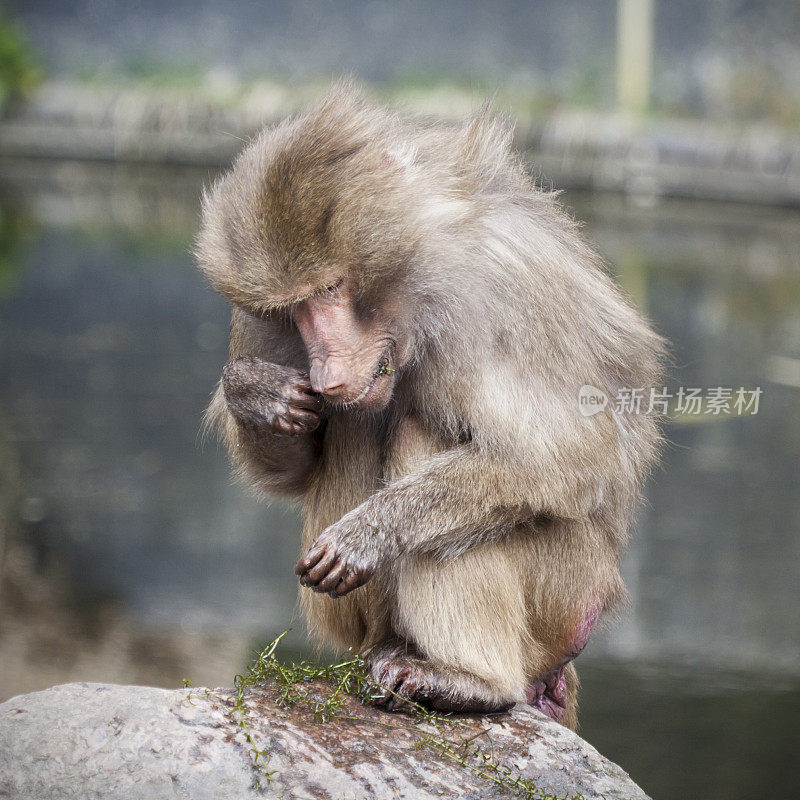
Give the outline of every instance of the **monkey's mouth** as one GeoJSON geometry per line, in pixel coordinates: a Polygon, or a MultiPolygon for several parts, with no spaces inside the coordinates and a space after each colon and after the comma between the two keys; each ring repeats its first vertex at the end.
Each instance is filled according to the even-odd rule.
{"type": "Polygon", "coordinates": [[[365,386],[357,396],[343,404],[345,407],[353,407],[358,405],[368,397],[382,376],[387,375],[393,375],[397,371],[391,365],[391,348],[388,348],[384,353],[379,362],[378,365],[365,386]]]}

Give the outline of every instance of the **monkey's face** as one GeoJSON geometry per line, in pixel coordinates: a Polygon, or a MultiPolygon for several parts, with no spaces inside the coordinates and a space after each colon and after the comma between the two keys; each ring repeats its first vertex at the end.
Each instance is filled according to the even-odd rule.
{"type": "Polygon", "coordinates": [[[411,344],[399,314],[385,302],[380,308],[368,307],[354,290],[352,278],[339,278],[321,290],[314,291],[296,302],[292,310],[292,318],[299,331],[308,352],[312,388],[333,404],[361,409],[380,410],[387,405],[392,396],[396,381],[396,371],[409,360],[411,344]]]}

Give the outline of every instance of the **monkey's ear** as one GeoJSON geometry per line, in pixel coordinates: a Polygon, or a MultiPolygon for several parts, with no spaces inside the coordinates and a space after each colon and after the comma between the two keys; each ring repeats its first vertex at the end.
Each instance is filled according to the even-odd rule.
{"type": "Polygon", "coordinates": [[[385,158],[388,164],[395,166],[403,170],[407,169],[414,165],[417,154],[417,148],[407,142],[401,142],[398,145],[387,150],[385,154],[385,158]]]}

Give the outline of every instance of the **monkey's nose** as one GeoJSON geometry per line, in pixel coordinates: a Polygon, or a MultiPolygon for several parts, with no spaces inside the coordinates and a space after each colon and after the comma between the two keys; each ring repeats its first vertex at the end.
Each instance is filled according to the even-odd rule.
{"type": "Polygon", "coordinates": [[[313,390],[318,393],[328,398],[335,399],[339,397],[345,393],[347,386],[347,375],[345,370],[329,363],[316,368],[313,365],[310,372],[310,378],[313,390]]]}
{"type": "Polygon", "coordinates": [[[332,399],[336,399],[344,393],[346,386],[344,382],[337,382],[339,383],[328,384],[316,391],[325,396],[332,399]]]}

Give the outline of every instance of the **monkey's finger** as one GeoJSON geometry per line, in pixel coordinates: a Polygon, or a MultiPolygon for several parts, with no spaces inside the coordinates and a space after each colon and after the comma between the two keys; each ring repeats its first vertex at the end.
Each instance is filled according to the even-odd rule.
{"type": "Polygon", "coordinates": [[[295,567],[295,574],[303,576],[317,564],[322,558],[328,558],[332,561],[334,553],[323,546],[317,547],[313,546],[306,555],[298,561],[295,567]]]}
{"type": "Polygon", "coordinates": [[[292,436],[294,432],[290,421],[278,418],[273,421],[271,425],[271,432],[279,436],[292,436]]]}
{"type": "Polygon", "coordinates": [[[345,595],[357,587],[354,582],[351,576],[347,576],[341,580],[334,589],[335,594],[340,597],[345,595]]]}
{"type": "Polygon", "coordinates": [[[315,429],[319,424],[319,415],[313,411],[307,410],[303,408],[290,408],[291,419],[295,426],[308,431],[315,429]]]}
{"type": "Polygon", "coordinates": [[[359,587],[368,581],[370,576],[359,572],[353,572],[351,571],[343,577],[340,583],[336,586],[334,590],[338,596],[342,596],[359,587]]]}
{"type": "Polygon", "coordinates": [[[310,375],[306,372],[297,372],[292,378],[289,384],[296,391],[313,394],[313,389],[310,380],[310,375]]]}
{"type": "Polygon", "coordinates": [[[310,385],[310,374],[308,370],[304,370],[292,367],[293,368],[286,368],[291,375],[293,380],[298,383],[304,383],[310,385]]]}
{"type": "Polygon", "coordinates": [[[307,571],[305,577],[307,584],[313,586],[316,591],[317,586],[329,573],[334,567],[338,567],[338,564],[335,551],[326,552],[323,557],[314,567],[307,571]]]}
{"type": "Polygon", "coordinates": [[[347,571],[347,564],[343,561],[336,561],[326,576],[318,581],[317,585],[313,587],[315,591],[333,594],[332,590],[337,586],[340,581],[342,576],[347,571]]]}
{"type": "Polygon", "coordinates": [[[314,411],[320,411],[322,408],[322,399],[318,394],[314,393],[309,385],[307,388],[303,388],[295,386],[290,399],[292,404],[300,407],[314,411]]]}
{"type": "Polygon", "coordinates": [[[272,423],[272,429],[274,433],[281,435],[290,436],[296,433],[296,429],[294,423],[289,417],[283,416],[279,416],[274,419],[272,423]]]}
{"type": "Polygon", "coordinates": [[[279,418],[273,422],[271,430],[275,434],[279,436],[292,437],[310,433],[318,427],[318,423],[314,423],[310,424],[305,421],[298,421],[291,418],[279,418]]]}

